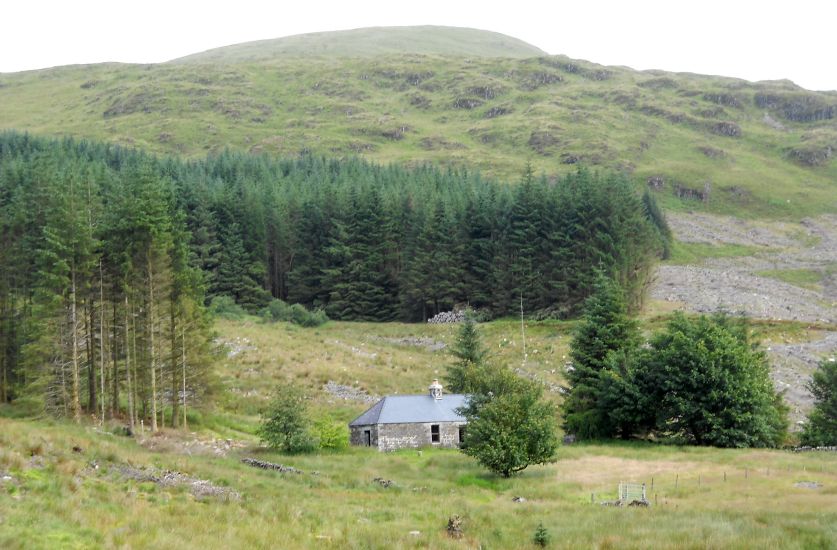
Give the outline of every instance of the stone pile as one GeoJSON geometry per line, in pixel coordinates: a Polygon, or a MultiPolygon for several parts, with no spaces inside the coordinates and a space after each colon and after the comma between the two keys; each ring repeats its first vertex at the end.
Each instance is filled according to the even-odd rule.
{"type": "Polygon", "coordinates": [[[242,458],[241,462],[250,466],[253,467],[269,470],[274,470],[283,473],[289,473],[302,474],[304,471],[292,467],[251,458],[242,458]]]}
{"type": "Polygon", "coordinates": [[[409,346],[422,347],[429,351],[440,351],[446,348],[446,344],[431,338],[421,337],[404,337],[400,338],[388,337],[374,337],[374,339],[401,346],[409,346]]]}
{"type": "Polygon", "coordinates": [[[226,500],[239,500],[242,496],[232,489],[215,485],[208,480],[198,479],[176,471],[169,470],[159,471],[149,468],[138,468],[128,465],[119,465],[116,470],[125,478],[141,482],[152,482],[162,487],[171,487],[188,486],[191,494],[198,498],[214,497],[226,500]]]}
{"type": "Polygon", "coordinates": [[[801,481],[794,484],[794,487],[800,488],[813,489],[818,489],[824,487],[821,483],[814,481],[801,481]]]}
{"type": "Polygon", "coordinates": [[[391,486],[395,483],[391,480],[378,477],[373,479],[373,482],[377,483],[383,487],[386,488],[392,487],[391,486]]]}
{"type": "Polygon", "coordinates": [[[837,452],[837,446],[821,446],[817,447],[807,446],[801,446],[793,449],[793,452],[807,452],[816,451],[833,452],[837,452]]]}
{"type": "Polygon", "coordinates": [[[329,380],[323,387],[324,391],[337,398],[345,400],[353,400],[368,403],[376,403],[380,398],[369,394],[361,389],[346,385],[339,384],[335,381],[329,380]]]}
{"type": "Polygon", "coordinates": [[[454,311],[441,312],[426,321],[430,324],[436,324],[457,323],[465,321],[465,310],[452,310],[454,311]]]}

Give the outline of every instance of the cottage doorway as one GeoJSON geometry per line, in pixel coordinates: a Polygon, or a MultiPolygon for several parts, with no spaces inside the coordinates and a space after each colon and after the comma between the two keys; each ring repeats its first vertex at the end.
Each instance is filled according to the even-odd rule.
{"type": "Polygon", "coordinates": [[[367,446],[371,446],[371,430],[364,430],[364,437],[365,445],[367,446]]]}

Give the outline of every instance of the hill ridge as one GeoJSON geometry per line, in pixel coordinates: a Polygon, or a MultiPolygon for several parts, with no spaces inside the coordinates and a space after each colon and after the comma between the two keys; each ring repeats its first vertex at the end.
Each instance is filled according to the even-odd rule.
{"type": "Polygon", "coordinates": [[[241,61],[262,61],[281,56],[297,56],[366,57],[387,54],[427,54],[486,57],[509,57],[516,58],[546,55],[544,51],[519,39],[497,32],[466,27],[421,25],[417,26],[381,26],[307,33],[240,43],[210,49],[171,60],[166,63],[187,63],[202,62],[227,63],[241,61]]]}
{"type": "Polygon", "coordinates": [[[785,219],[836,211],[837,93],[809,92],[786,80],[753,83],[742,79],[605,66],[560,55],[519,58],[494,58],[395,53],[353,58],[279,56],[268,60],[221,63],[169,63],[150,65],[88,65],[0,75],[0,128],[102,140],[161,153],[197,157],[229,148],[285,157],[303,151],[337,157],[360,156],[373,162],[432,163],[478,170],[485,175],[517,182],[528,160],[536,172],[555,176],[573,171],[577,163],[622,172],[655,192],[664,208],[785,219]]]}

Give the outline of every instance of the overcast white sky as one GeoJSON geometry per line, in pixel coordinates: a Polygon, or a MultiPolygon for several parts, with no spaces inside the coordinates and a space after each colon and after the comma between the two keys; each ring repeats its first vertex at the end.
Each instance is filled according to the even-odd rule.
{"type": "Polygon", "coordinates": [[[108,61],[135,62],[160,62],[219,46],[302,33],[375,26],[432,24],[479,28],[509,34],[549,52],[611,65],[624,65],[639,69],[659,69],[731,76],[754,80],[788,78],[810,90],[837,90],[836,46],[837,4],[834,0],[752,0],[704,0],[689,2],[674,0],[541,0],[482,1],[438,0],[346,0],[338,1],[304,0],[261,2],[250,0],[220,1],[141,0],[133,2],[122,0],[5,0],[0,11],[0,73],[72,64],[108,61]]]}

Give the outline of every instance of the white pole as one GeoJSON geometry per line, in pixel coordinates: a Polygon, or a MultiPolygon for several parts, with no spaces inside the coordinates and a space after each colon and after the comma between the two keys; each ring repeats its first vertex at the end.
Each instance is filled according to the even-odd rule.
{"type": "Polygon", "coordinates": [[[184,430],[188,429],[187,425],[186,406],[186,365],[185,342],[185,327],[181,327],[182,347],[182,371],[183,393],[183,420],[184,430]]]}
{"type": "Polygon", "coordinates": [[[522,344],[523,355],[522,366],[525,367],[527,355],[526,354],[525,329],[523,312],[523,308],[522,291],[520,297],[520,308],[521,322],[522,344]]]}

